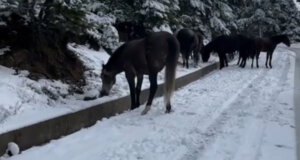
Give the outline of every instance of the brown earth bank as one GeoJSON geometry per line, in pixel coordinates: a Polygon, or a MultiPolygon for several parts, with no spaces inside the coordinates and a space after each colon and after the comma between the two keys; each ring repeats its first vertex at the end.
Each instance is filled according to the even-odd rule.
{"type": "Polygon", "coordinates": [[[0,26],[0,48],[8,46],[10,49],[0,56],[0,65],[16,69],[16,74],[20,70],[25,70],[30,71],[29,78],[36,80],[43,78],[57,80],[61,80],[67,83],[79,85],[84,85],[84,78],[83,74],[85,70],[85,67],[76,55],[67,49],[68,42],[73,41],[77,41],[79,40],[78,36],[71,32],[55,28],[44,27],[39,25],[22,25],[22,20],[17,17],[13,17],[7,25],[0,26]],[[32,27],[37,26],[39,27],[32,27]]]}

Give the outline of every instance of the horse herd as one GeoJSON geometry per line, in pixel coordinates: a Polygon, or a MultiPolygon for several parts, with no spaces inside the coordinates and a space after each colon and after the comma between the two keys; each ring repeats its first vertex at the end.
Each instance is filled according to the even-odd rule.
{"type": "Polygon", "coordinates": [[[203,62],[208,62],[211,52],[215,52],[218,54],[220,61],[220,69],[228,65],[226,54],[232,54],[237,50],[239,53],[239,62],[241,67],[245,67],[247,58],[252,58],[252,68],[254,59],[256,57],[257,66],[258,68],[258,59],[261,50],[267,52],[266,66],[272,68],[271,60],[273,52],[278,44],[282,42],[288,46],[290,46],[290,41],[286,35],[281,35],[263,38],[251,38],[241,35],[232,35],[234,36],[223,35],[216,38],[204,46],[203,43],[203,37],[201,34],[190,29],[182,29],[174,33],[174,35],[164,31],[151,33],[144,38],[130,41],[123,44],[113,53],[106,64],[102,66],[101,76],[102,82],[102,89],[99,96],[105,96],[109,94],[109,92],[116,81],[116,75],[124,71],[129,86],[131,99],[131,110],[139,107],[140,103],[139,99],[143,80],[143,75],[149,75],[150,85],[150,93],[145,108],[142,112],[142,116],[150,110],[153,99],[157,89],[157,78],[158,72],[162,70],[165,66],[165,74],[164,97],[167,114],[171,111],[171,104],[170,100],[174,89],[176,68],[180,52],[183,60],[183,66],[189,68],[189,63],[188,61],[191,56],[194,60],[195,64],[197,64],[199,60],[199,55],[201,55],[203,62]],[[137,83],[135,83],[135,78],[137,78],[137,83]]]}

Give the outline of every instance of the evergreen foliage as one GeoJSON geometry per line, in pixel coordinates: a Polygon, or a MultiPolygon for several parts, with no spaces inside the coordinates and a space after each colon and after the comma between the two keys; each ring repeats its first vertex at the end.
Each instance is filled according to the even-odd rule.
{"type": "Polygon", "coordinates": [[[254,37],[259,36],[270,36],[278,34],[287,34],[293,40],[300,41],[300,13],[297,8],[295,0],[0,0],[0,48],[10,47],[12,52],[22,49],[24,49],[33,54],[40,54],[46,52],[50,52],[49,49],[57,52],[59,57],[69,57],[69,52],[66,47],[68,42],[84,43],[88,43],[94,48],[98,49],[100,46],[110,53],[111,53],[120,45],[120,41],[125,41],[137,38],[143,37],[150,32],[162,30],[173,32],[181,28],[189,28],[200,31],[204,34],[206,38],[213,38],[221,34],[236,34],[238,33],[254,37]]]}

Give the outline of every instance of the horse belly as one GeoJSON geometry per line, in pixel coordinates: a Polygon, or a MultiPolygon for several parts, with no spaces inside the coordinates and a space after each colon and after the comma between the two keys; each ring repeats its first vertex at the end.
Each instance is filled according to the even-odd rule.
{"type": "Polygon", "coordinates": [[[167,53],[167,51],[159,51],[161,52],[157,51],[159,52],[152,52],[152,56],[149,56],[148,61],[147,59],[147,63],[149,63],[149,65],[147,66],[151,67],[150,70],[153,71],[159,72],[160,71],[163,69],[166,63],[167,53]]]}
{"type": "Polygon", "coordinates": [[[135,60],[133,61],[134,67],[138,75],[139,74],[149,74],[149,69],[147,63],[147,61],[145,57],[140,55],[139,59],[138,57],[134,58],[135,60]],[[136,60],[137,59],[139,60],[136,60]]]}

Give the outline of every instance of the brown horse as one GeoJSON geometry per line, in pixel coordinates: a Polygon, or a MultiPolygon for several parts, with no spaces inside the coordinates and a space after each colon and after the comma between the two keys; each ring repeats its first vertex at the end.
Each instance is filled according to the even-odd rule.
{"type": "Polygon", "coordinates": [[[110,90],[115,82],[116,75],[124,71],[129,85],[131,98],[131,109],[139,107],[140,103],[139,98],[143,79],[143,75],[149,75],[150,85],[150,92],[146,106],[142,113],[142,114],[146,114],[150,110],[153,98],[157,89],[157,76],[158,72],[162,70],[166,65],[165,74],[165,90],[164,94],[166,107],[166,113],[169,113],[171,110],[171,106],[170,99],[174,88],[176,69],[178,59],[179,51],[179,43],[174,36],[167,32],[156,32],[149,34],[146,38],[131,41],[124,44],[115,51],[108,61],[106,65],[103,65],[101,74],[102,84],[103,82],[101,93],[100,91],[100,96],[108,95],[110,90]],[[135,77],[137,77],[137,85],[135,85],[135,77]]]}
{"type": "Polygon", "coordinates": [[[184,28],[174,33],[180,44],[180,51],[182,56],[183,62],[183,67],[189,68],[189,59],[193,51],[193,53],[192,57],[194,60],[195,65],[197,65],[199,60],[199,54],[201,49],[203,45],[203,39],[202,35],[198,32],[192,31],[194,30],[184,28]]]}
{"type": "MultiPolygon", "coordinates": [[[[282,42],[283,43],[287,46],[289,47],[290,45],[290,41],[287,35],[278,35],[276,36],[260,38],[256,38],[255,41],[255,46],[256,52],[255,54],[256,58],[257,68],[259,67],[258,62],[259,56],[261,51],[267,52],[266,60],[265,64],[266,68],[268,68],[268,64],[271,69],[272,67],[272,56],[275,49],[278,44],[282,42]]],[[[252,62],[253,64],[253,61],[252,62]]]]}

